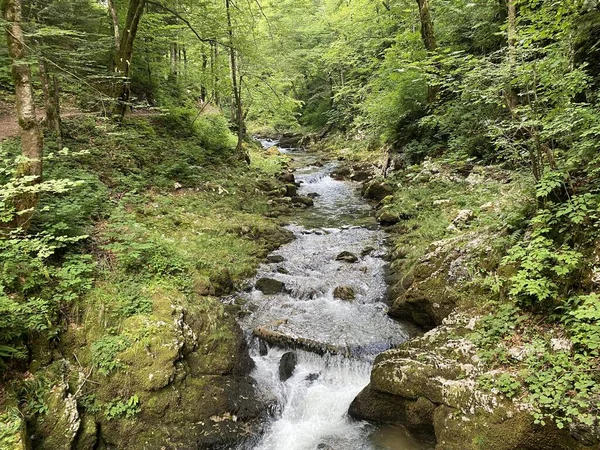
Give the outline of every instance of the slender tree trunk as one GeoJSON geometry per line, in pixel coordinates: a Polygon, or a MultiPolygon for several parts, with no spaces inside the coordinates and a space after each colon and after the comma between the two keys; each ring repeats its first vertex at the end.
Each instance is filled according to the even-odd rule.
{"type": "MultiPolygon", "coordinates": [[[[33,92],[30,67],[26,61],[24,37],[21,25],[22,15],[22,5],[21,0],[3,0],[1,4],[5,25],[13,81],[16,94],[16,111],[20,129],[22,152],[24,159],[17,168],[17,177],[34,177],[32,184],[40,183],[42,179],[43,143],[43,137],[37,120],[33,92]]],[[[8,228],[27,228],[33,212],[33,208],[38,204],[38,194],[23,194],[13,200],[13,204],[17,213],[14,223],[7,224],[8,228]]]]}
{"type": "Polygon", "coordinates": [[[201,98],[202,102],[206,102],[208,99],[207,89],[208,79],[207,68],[208,70],[208,58],[206,54],[207,53],[203,53],[202,58],[202,73],[201,98]]]}
{"type": "MultiPolygon", "coordinates": [[[[113,0],[108,0],[108,7],[112,25],[114,38],[114,48],[111,60],[109,69],[111,74],[117,74],[117,63],[120,53],[120,43],[121,39],[120,28],[117,11],[113,0]]],[[[117,88],[116,89],[117,84],[116,80],[111,80],[110,85],[110,94],[113,98],[116,96],[117,88]]]]}
{"type": "Polygon", "coordinates": [[[122,79],[117,99],[117,103],[115,109],[115,117],[120,121],[124,118],[130,98],[130,84],[131,66],[133,54],[135,37],[136,37],[140,21],[142,17],[147,0],[130,0],[124,29],[121,36],[117,64],[117,74],[122,79]]]}
{"type": "Polygon", "coordinates": [[[171,43],[170,48],[170,66],[171,76],[176,79],[177,77],[177,54],[178,50],[177,45],[176,43],[171,43]]]}
{"type": "Polygon", "coordinates": [[[230,64],[232,84],[234,100],[234,111],[237,128],[238,140],[236,148],[236,152],[239,157],[249,163],[249,155],[243,150],[244,126],[244,121],[242,99],[241,93],[242,81],[241,77],[238,81],[238,68],[237,53],[234,47],[233,30],[232,25],[230,0],[226,0],[226,6],[228,30],[230,50],[230,64]]]}
{"type": "MultiPolygon", "coordinates": [[[[508,57],[511,82],[515,78],[517,61],[517,17],[516,0],[507,0],[508,18],[508,26],[507,30],[508,34],[508,57]]],[[[512,83],[508,87],[508,106],[510,111],[513,116],[515,110],[518,105],[518,94],[512,83]]]]}
{"type": "Polygon", "coordinates": [[[220,83],[218,71],[219,53],[219,49],[218,44],[214,43],[210,44],[213,46],[213,56],[211,69],[212,73],[213,83],[213,100],[216,106],[220,106],[221,100],[219,90],[219,85],[220,83]]]}
{"type": "MultiPolygon", "coordinates": [[[[437,43],[435,35],[434,27],[429,4],[429,0],[416,0],[419,8],[421,27],[421,34],[422,40],[427,51],[431,54],[437,51],[437,43]]],[[[439,86],[429,84],[427,99],[430,104],[436,101],[439,91],[439,86]]]]}
{"type": "Polygon", "coordinates": [[[62,141],[62,136],[60,112],[60,107],[58,87],[56,76],[51,77],[48,71],[47,64],[44,58],[41,58],[39,64],[39,68],[44,101],[46,121],[46,125],[48,129],[55,133],[59,150],[63,148],[62,141]]]}

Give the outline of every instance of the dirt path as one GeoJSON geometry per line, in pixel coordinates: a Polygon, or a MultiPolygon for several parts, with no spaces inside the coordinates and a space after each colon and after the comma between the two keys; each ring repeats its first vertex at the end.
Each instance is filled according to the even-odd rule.
{"type": "MultiPolygon", "coordinates": [[[[11,112],[9,108],[0,108],[0,142],[7,139],[19,136],[19,126],[15,115],[11,112]]],[[[97,113],[83,112],[75,108],[72,108],[61,111],[61,119],[86,116],[93,116],[97,113]]],[[[128,112],[126,116],[156,116],[161,114],[159,111],[140,109],[133,112],[128,112]]],[[[42,110],[37,112],[38,120],[42,121],[45,116],[44,110],[42,110]]]]}
{"type": "MultiPolygon", "coordinates": [[[[0,142],[9,138],[17,137],[19,134],[19,126],[15,115],[4,110],[0,112],[0,142]]],[[[61,117],[66,118],[77,117],[86,115],[90,115],[93,113],[87,113],[74,109],[68,109],[61,113],[61,117]]],[[[37,113],[38,120],[42,121],[45,115],[43,110],[37,113]]]]}

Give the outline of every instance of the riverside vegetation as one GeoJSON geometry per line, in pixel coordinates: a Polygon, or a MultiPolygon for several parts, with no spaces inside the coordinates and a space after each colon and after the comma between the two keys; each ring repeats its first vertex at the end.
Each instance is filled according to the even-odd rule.
{"type": "Polygon", "coordinates": [[[260,427],[266,410],[250,376],[252,365],[236,316],[239,310],[218,300],[239,290],[269,252],[292,238],[282,221],[311,202],[291,201],[296,195],[285,155],[262,149],[249,138],[253,133],[281,137],[281,144],[306,145],[340,162],[332,176],[363,183],[363,195],[374,203],[376,217],[390,237],[388,315],[418,325],[426,333],[376,357],[369,384],[352,403],[348,414],[355,419],[402,425],[416,436],[435,437],[437,449],[509,450],[592,449],[600,446],[600,351],[598,142],[600,137],[599,84],[600,5],[594,0],[486,0],[284,1],[1,0],[8,45],[0,54],[0,110],[19,123],[20,136],[2,140],[0,175],[0,447],[54,449],[233,448],[260,427]],[[44,104],[44,122],[38,120],[35,103],[44,104]],[[67,119],[60,109],[64,104],[78,113],[67,119]]]}

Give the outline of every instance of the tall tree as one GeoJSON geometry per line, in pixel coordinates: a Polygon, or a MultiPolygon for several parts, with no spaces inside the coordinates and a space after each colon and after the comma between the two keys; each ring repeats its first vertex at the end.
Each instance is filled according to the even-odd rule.
{"type": "MultiPolygon", "coordinates": [[[[437,42],[435,34],[433,21],[429,4],[429,0],[416,0],[418,5],[421,25],[421,34],[424,45],[427,51],[431,54],[437,50],[437,42]]],[[[439,92],[438,86],[430,84],[428,87],[428,103],[434,103],[439,92]]]]}
{"type": "MultiPolygon", "coordinates": [[[[127,110],[131,91],[130,81],[132,61],[134,49],[134,44],[140,22],[143,15],[147,0],[129,0],[128,9],[125,25],[121,33],[118,47],[115,43],[115,48],[117,56],[115,59],[115,70],[116,74],[120,79],[120,86],[117,92],[117,102],[114,112],[118,120],[122,120],[127,110]]],[[[109,5],[115,35],[115,42],[117,41],[118,25],[118,18],[114,7],[114,3],[110,0],[109,5]]]]}
{"type": "Polygon", "coordinates": [[[226,0],[226,5],[228,32],[229,41],[230,63],[234,104],[234,113],[237,129],[237,133],[238,139],[236,148],[236,152],[239,157],[249,163],[249,155],[243,150],[243,141],[245,129],[242,100],[242,78],[238,78],[238,57],[236,49],[234,45],[234,36],[231,11],[231,0],[226,0]]]}
{"type": "MultiPolygon", "coordinates": [[[[508,20],[507,32],[508,36],[508,56],[511,82],[514,79],[517,62],[516,48],[517,42],[517,15],[516,0],[507,0],[508,20]]],[[[511,84],[508,88],[508,105],[511,112],[513,115],[518,103],[518,95],[515,87],[511,84]]]]}
{"type": "MultiPolygon", "coordinates": [[[[19,124],[23,159],[17,169],[17,177],[31,177],[30,184],[36,184],[42,181],[43,138],[36,115],[31,75],[31,70],[26,58],[26,48],[22,26],[22,0],[2,0],[1,6],[5,24],[9,56],[11,60],[11,70],[16,96],[16,111],[19,124]]],[[[21,227],[26,229],[38,200],[38,195],[34,193],[20,195],[14,199],[14,207],[17,213],[14,223],[9,224],[10,228],[21,227]]]]}

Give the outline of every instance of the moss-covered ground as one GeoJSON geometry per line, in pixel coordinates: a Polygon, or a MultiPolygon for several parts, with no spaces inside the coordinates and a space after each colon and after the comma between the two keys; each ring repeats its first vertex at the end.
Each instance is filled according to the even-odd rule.
{"type": "MultiPolygon", "coordinates": [[[[236,361],[242,340],[233,318],[216,297],[232,293],[244,279],[250,277],[268,252],[290,238],[277,219],[272,218],[272,203],[264,188],[277,188],[276,175],[285,168],[286,158],[273,152],[264,152],[255,143],[247,142],[253,160],[250,168],[240,164],[234,154],[235,140],[220,116],[204,116],[192,123],[188,112],[176,111],[164,116],[132,119],[120,126],[92,117],[70,120],[65,123],[65,151],[54,148],[51,139],[47,143],[46,178],[75,180],[79,185],[63,194],[43,197],[31,231],[51,230],[58,235],[80,238],[43,261],[52,270],[65,271],[65,277],[39,282],[36,291],[54,301],[46,315],[52,326],[39,332],[35,340],[21,341],[29,360],[11,361],[3,377],[11,387],[0,396],[2,448],[11,448],[21,427],[14,412],[20,409],[38,435],[37,447],[54,438],[46,417],[53,400],[52,388],[65,376],[69,377],[69,393],[75,397],[89,433],[78,436],[78,442],[93,441],[94,422],[111,422],[112,428],[128,431],[120,422],[164,416],[167,407],[181,415],[200,399],[187,402],[170,398],[164,387],[180,383],[210,383],[197,394],[213,403],[212,414],[219,414],[219,393],[208,394],[210,384],[220,392],[221,381],[209,382],[207,377],[241,373],[244,361],[236,361]],[[56,368],[57,361],[68,361],[69,367],[56,368]]],[[[17,148],[16,142],[7,141],[2,149],[9,154],[17,148]]],[[[132,440],[129,448],[143,447],[144,436],[132,440]]],[[[14,294],[25,298],[28,290],[22,289],[14,294]]]]}

